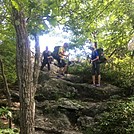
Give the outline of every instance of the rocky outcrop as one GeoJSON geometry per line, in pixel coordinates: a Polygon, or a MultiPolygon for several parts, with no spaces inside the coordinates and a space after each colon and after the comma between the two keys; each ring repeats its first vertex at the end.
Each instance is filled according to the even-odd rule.
{"type": "Polygon", "coordinates": [[[119,88],[115,86],[108,84],[104,84],[100,87],[94,87],[90,84],[86,83],[81,83],[81,78],[70,75],[64,77],[59,79],[47,73],[42,72],[40,79],[41,78],[43,78],[43,83],[41,79],[41,82],[38,87],[35,98],[36,100],[36,124],[35,126],[36,130],[36,134],[69,134],[83,134],[82,129],[88,127],[92,126],[96,121],[97,117],[98,119],[100,114],[107,110],[107,102],[112,98],[119,98],[122,93],[122,89],[119,88]],[[79,78],[78,79],[75,83],[75,78],[79,78]],[[48,79],[45,79],[46,75],[50,77],[46,77],[48,79]]]}
{"type": "MultiPolygon", "coordinates": [[[[87,83],[83,83],[83,79],[79,76],[72,75],[68,74],[66,76],[57,79],[56,74],[56,70],[53,72],[47,72],[47,70],[45,71],[41,71],[40,74],[38,88],[35,97],[36,103],[36,107],[35,126],[36,134],[89,134],[89,132],[85,133],[82,131],[88,128],[89,128],[97,122],[101,116],[103,112],[108,110],[107,105],[108,107],[108,102],[112,100],[113,99],[120,99],[121,96],[123,91],[122,89],[115,86],[108,84],[104,83],[106,84],[101,85],[101,87],[93,87],[91,84],[87,83]]],[[[14,107],[13,114],[14,118],[13,122],[17,124],[19,123],[19,116],[18,112],[19,108],[19,94],[17,89],[13,90],[11,90],[12,101],[14,102],[14,107]]],[[[2,106],[5,102],[1,100],[2,106]]],[[[0,98],[3,99],[5,98],[0,98]]]]}

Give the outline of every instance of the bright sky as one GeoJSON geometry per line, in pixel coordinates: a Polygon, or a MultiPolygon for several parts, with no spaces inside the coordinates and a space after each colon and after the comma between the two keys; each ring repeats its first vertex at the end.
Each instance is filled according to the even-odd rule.
{"type": "MultiPolygon", "coordinates": [[[[65,42],[69,43],[69,38],[71,34],[66,32],[63,32],[62,29],[57,27],[56,29],[55,27],[55,33],[51,33],[51,32],[48,34],[44,34],[44,35],[39,37],[39,40],[41,54],[45,49],[47,45],[49,49],[52,53],[53,51],[55,46],[62,46],[65,42]]],[[[72,51],[74,50],[69,50],[69,53],[71,53],[70,55],[70,59],[73,58],[78,54],[83,53],[87,54],[90,53],[90,50],[86,47],[90,45],[88,44],[83,48],[85,49],[84,52],[79,50],[80,49],[76,49],[76,52],[72,51]]],[[[34,45],[35,45],[34,41],[31,41],[31,50],[34,51],[34,45]]]]}
{"type": "MultiPolygon", "coordinates": [[[[65,42],[69,42],[69,39],[68,39],[70,35],[69,33],[65,32],[62,31],[62,27],[56,27],[55,30],[54,34],[53,32],[47,33],[49,34],[44,34],[44,35],[39,37],[40,50],[42,53],[45,49],[47,45],[49,49],[51,51],[53,51],[54,47],[57,46],[62,46],[65,42]]],[[[34,48],[34,41],[31,41],[31,47],[34,48]]]]}
{"type": "Polygon", "coordinates": [[[54,37],[47,35],[42,35],[44,36],[40,36],[39,40],[40,38],[40,48],[41,52],[44,51],[46,46],[48,46],[49,50],[52,51],[53,51],[54,47],[58,45],[58,46],[62,46],[64,42],[68,42],[68,41],[59,36],[60,37],[54,37]]]}

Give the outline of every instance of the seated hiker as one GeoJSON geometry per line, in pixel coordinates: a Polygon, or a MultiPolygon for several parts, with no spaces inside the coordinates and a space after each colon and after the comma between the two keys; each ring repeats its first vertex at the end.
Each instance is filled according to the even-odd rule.
{"type": "Polygon", "coordinates": [[[99,57],[99,55],[96,49],[97,47],[97,43],[94,43],[92,49],[91,59],[92,67],[92,77],[93,85],[96,86],[94,85],[99,86],[100,86],[100,78],[101,80],[100,71],[100,64],[98,63],[99,57]],[[95,77],[96,73],[98,77],[98,82],[96,85],[95,79],[96,81],[95,77]]]}
{"type": "Polygon", "coordinates": [[[41,59],[42,63],[41,68],[39,69],[43,70],[44,66],[48,65],[47,66],[49,72],[50,70],[50,65],[52,58],[51,53],[48,49],[48,46],[46,46],[46,50],[44,51],[43,51],[41,59]],[[42,60],[43,58],[43,62],[42,60]]]}
{"type": "Polygon", "coordinates": [[[65,57],[69,57],[67,56],[69,55],[65,54],[66,48],[67,50],[68,44],[66,43],[64,43],[64,45],[60,47],[59,46],[59,51],[58,52],[59,58],[57,59],[59,68],[59,72],[58,73],[62,75],[64,75],[67,70],[67,63],[65,61],[65,57]]]}

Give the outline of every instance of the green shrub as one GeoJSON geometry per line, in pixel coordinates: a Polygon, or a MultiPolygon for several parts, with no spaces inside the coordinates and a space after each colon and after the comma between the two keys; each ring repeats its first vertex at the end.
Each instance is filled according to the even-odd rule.
{"type": "Polygon", "coordinates": [[[2,107],[1,109],[0,107],[0,117],[3,116],[7,117],[8,118],[12,118],[12,114],[10,110],[8,110],[10,109],[6,107],[2,107]]]}
{"type": "Polygon", "coordinates": [[[0,129],[0,134],[19,134],[19,130],[15,128],[13,129],[0,129]]]}
{"type": "Polygon", "coordinates": [[[126,102],[118,102],[118,101],[113,104],[114,103],[109,103],[108,106],[109,106],[109,110],[108,112],[104,112],[101,117],[101,118],[98,122],[95,127],[96,129],[95,134],[130,134],[134,133],[134,98],[130,98],[132,99],[126,102]]]}

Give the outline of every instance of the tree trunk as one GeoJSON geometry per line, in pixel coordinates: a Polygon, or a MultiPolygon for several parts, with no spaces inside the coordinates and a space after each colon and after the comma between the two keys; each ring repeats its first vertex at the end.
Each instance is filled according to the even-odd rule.
{"type": "Polygon", "coordinates": [[[20,134],[33,134],[35,133],[34,124],[35,106],[35,101],[34,99],[36,88],[33,83],[33,71],[31,61],[31,54],[30,47],[27,30],[26,31],[25,19],[24,15],[22,11],[18,11],[15,7],[12,8],[13,14],[13,19],[14,25],[16,32],[16,41],[17,45],[16,49],[17,53],[17,75],[19,83],[19,87],[20,105],[20,134]]]}
{"type": "Polygon", "coordinates": [[[34,66],[33,79],[34,87],[37,87],[38,80],[39,72],[39,63],[41,62],[40,59],[40,51],[39,40],[39,36],[36,34],[34,34],[35,44],[35,55],[34,66]]]}
{"type": "MultiPolygon", "coordinates": [[[[7,81],[6,77],[4,73],[4,66],[2,61],[0,58],[0,63],[1,71],[3,79],[5,90],[6,97],[8,102],[8,107],[11,108],[11,97],[10,90],[9,90],[7,81]]],[[[12,126],[12,122],[11,118],[7,119],[9,120],[9,128],[13,127],[12,126]]]]}

